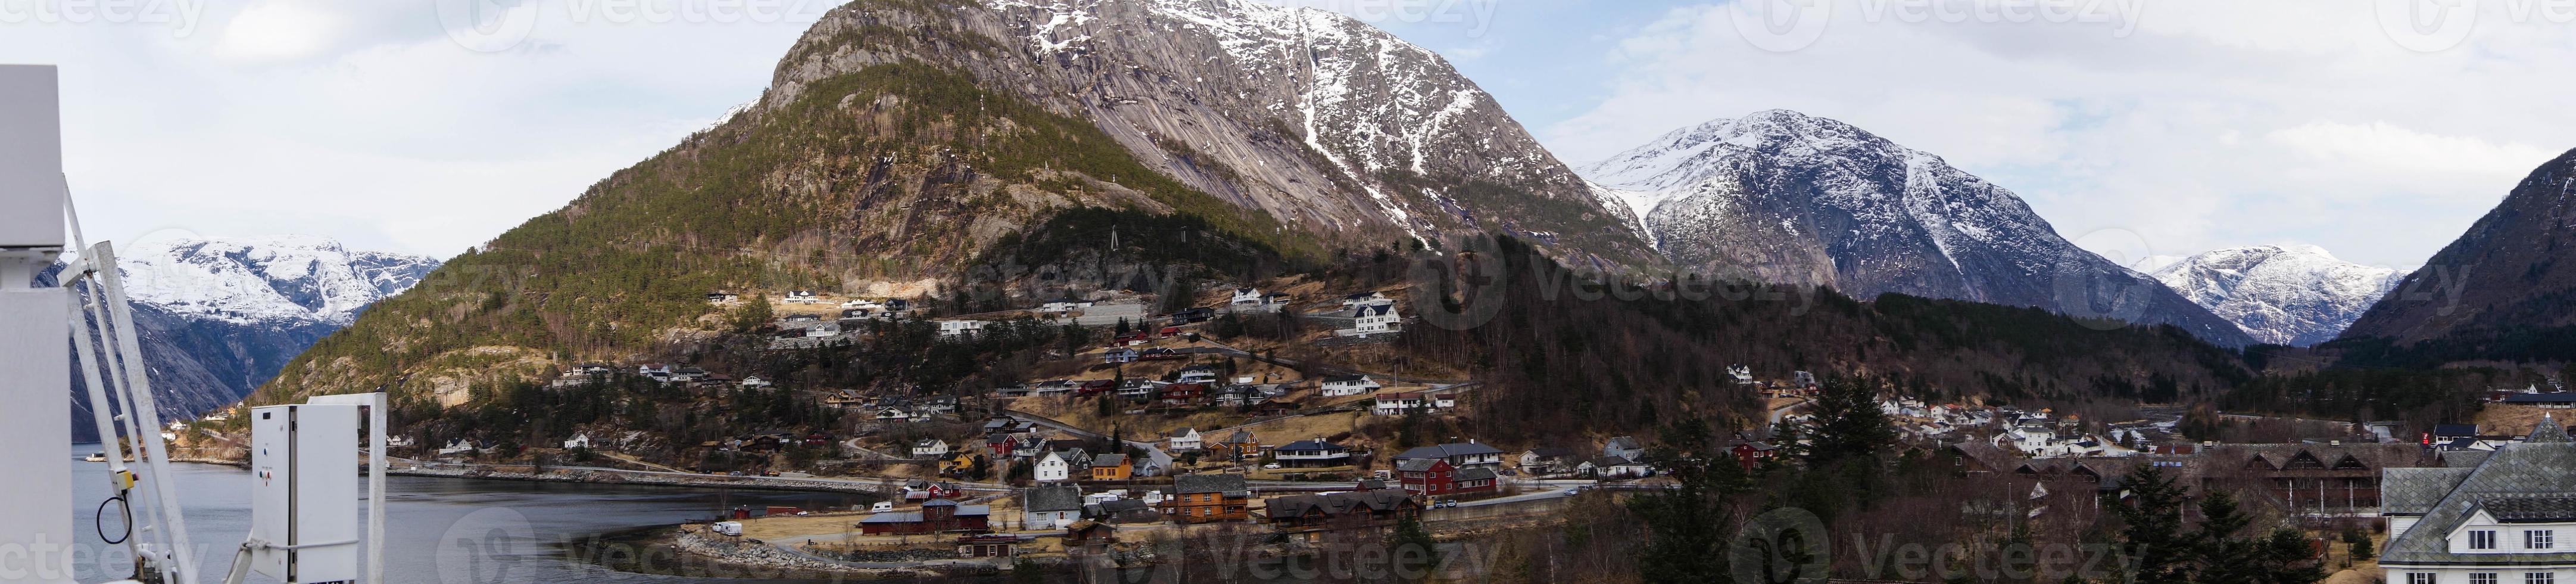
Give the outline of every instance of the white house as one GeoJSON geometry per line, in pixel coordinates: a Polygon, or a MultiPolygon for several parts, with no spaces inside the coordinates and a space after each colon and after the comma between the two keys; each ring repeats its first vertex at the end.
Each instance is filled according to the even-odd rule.
{"type": "Polygon", "coordinates": [[[824,338],[840,336],[843,332],[842,326],[836,322],[830,323],[819,323],[806,329],[806,338],[824,338]]]}
{"type": "Polygon", "coordinates": [[[1038,459],[1033,471],[1035,480],[1041,482],[1060,482],[1088,477],[1090,456],[1081,449],[1066,449],[1047,453],[1038,459]]]}
{"type": "Polygon", "coordinates": [[[591,448],[591,441],[586,433],[577,433],[575,437],[563,443],[563,449],[586,449],[591,448]]]}
{"type": "Polygon", "coordinates": [[[1095,302],[1069,298],[1064,298],[1051,301],[1041,305],[1039,309],[1040,313],[1062,315],[1094,306],[1095,302]]]}
{"type": "Polygon", "coordinates": [[[1027,529],[1059,529],[1081,519],[1086,500],[1079,487],[1071,485],[1033,487],[1024,491],[1021,499],[1023,504],[1022,528],[1027,529]]]}
{"type": "Polygon", "coordinates": [[[937,321],[940,337],[963,337],[979,334],[987,322],[978,320],[943,320],[937,321]]]}
{"type": "Polygon", "coordinates": [[[1382,304],[1392,304],[1394,300],[1379,292],[1371,291],[1347,295],[1343,301],[1344,306],[1353,308],[1364,306],[1382,304]]]}
{"type": "Polygon", "coordinates": [[[1175,382],[1187,384],[1215,384],[1218,380],[1219,376],[1213,367],[1202,365],[1183,368],[1175,382]]]}
{"type": "Polygon", "coordinates": [[[915,443],[911,448],[911,453],[914,458],[921,459],[944,457],[951,452],[950,446],[944,440],[925,438],[915,443]]]}
{"type": "Polygon", "coordinates": [[[2565,487],[2567,477],[2576,475],[2576,443],[2553,418],[2545,416],[2524,442],[2506,445],[2467,468],[2383,468],[2380,513],[2389,519],[2389,536],[2379,561],[2391,584],[2550,584],[2576,578],[2576,528],[2576,496],[2565,487]]]}
{"type": "Polygon", "coordinates": [[[1395,305],[1391,303],[1366,305],[1355,307],[1351,315],[1354,324],[1353,328],[1336,331],[1339,336],[1365,336],[1375,334],[1397,333],[1402,331],[1402,318],[1395,305]]]}
{"type": "Polygon", "coordinates": [[[1607,441],[1601,451],[1603,457],[1615,457],[1633,460],[1639,458],[1645,453],[1645,449],[1639,440],[1631,436],[1618,436],[1607,441]]]}
{"type": "Polygon", "coordinates": [[[1195,451],[1203,449],[1203,438],[1195,428],[1185,428],[1169,435],[1168,442],[1170,449],[1176,451],[1195,451]]]}
{"type": "Polygon", "coordinates": [[[1235,288],[1231,296],[1229,304],[1237,306],[1246,306],[1264,304],[1265,296],[1257,288],[1235,288]]]}
{"type": "Polygon", "coordinates": [[[469,441],[459,438],[437,451],[437,456],[450,456],[475,453],[480,450],[469,441]]]}
{"type": "Polygon", "coordinates": [[[1396,391],[1375,394],[1371,411],[1373,415],[1385,416],[1400,415],[1427,408],[1429,404],[1424,392],[1412,391],[1396,391]]]}
{"type": "Polygon", "coordinates": [[[760,388],[765,388],[773,386],[773,383],[758,376],[751,376],[745,378],[742,382],[742,386],[747,389],[760,388]]]}
{"type": "Polygon", "coordinates": [[[1327,376],[1321,384],[1321,395],[1329,397],[1360,395],[1370,393],[1379,389],[1383,386],[1368,375],[1353,375],[1349,376],[1327,376]]]}

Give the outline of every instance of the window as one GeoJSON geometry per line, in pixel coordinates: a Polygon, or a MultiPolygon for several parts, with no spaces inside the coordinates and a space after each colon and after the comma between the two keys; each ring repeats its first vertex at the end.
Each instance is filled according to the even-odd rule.
{"type": "Polygon", "coordinates": [[[2470,573],[2469,578],[2470,584],[2498,584],[2498,575],[2495,573],[2470,573]]]}
{"type": "Polygon", "coordinates": [[[2532,572],[2524,574],[2524,584],[2555,584],[2554,573],[2550,572],[2532,572]]]}
{"type": "Polygon", "coordinates": [[[2526,549],[2539,550],[2553,549],[2554,544],[2554,530],[2544,529],[2536,529],[2524,531],[2526,549]]]}
{"type": "MultiPolygon", "coordinates": [[[[2468,548],[2474,550],[2491,550],[2496,548],[2496,533],[2490,530],[2469,531],[2469,543],[2468,548]]],[[[2471,575],[2473,584],[2477,584],[2475,575],[2471,575]]],[[[2489,582],[2483,584],[2493,584],[2489,582]]]]}
{"type": "Polygon", "coordinates": [[[2438,584],[2437,575],[2430,573],[2407,573],[2407,584],[2438,584]]]}

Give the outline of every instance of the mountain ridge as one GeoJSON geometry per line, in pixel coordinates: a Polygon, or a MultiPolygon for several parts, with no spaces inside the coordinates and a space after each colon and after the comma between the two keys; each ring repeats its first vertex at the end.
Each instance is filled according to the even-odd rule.
{"type": "Polygon", "coordinates": [[[2333,339],[2381,297],[2398,287],[2407,272],[2345,262],[2320,247],[2267,245],[2227,248],[2196,254],[2167,265],[2150,274],[2191,300],[2238,325],[2261,343],[2306,347],[2333,339]]]}
{"type": "Polygon", "coordinates": [[[1626,209],[1627,223],[1680,268],[1761,281],[1830,286],[1861,297],[1890,293],[2044,308],[2069,315],[2175,325],[2221,346],[2242,346],[2253,342],[2243,331],[2142,274],[2072,245],[2010,191],[1950,166],[1937,155],[1907,148],[1840,121],[1777,109],[1680,128],[1638,147],[1580,168],[1605,206],[1626,209]]]}
{"type": "Polygon", "coordinates": [[[2365,360],[2385,358],[2432,363],[2463,360],[2564,361],[2576,351],[2576,262],[2559,261],[2576,250],[2576,193],[2576,150],[2570,150],[2534,169],[2492,209],[2369,308],[2333,344],[2371,349],[2365,360]],[[2391,350],[2415,355],[2403,358],[2385,353],[2391,350]]]}

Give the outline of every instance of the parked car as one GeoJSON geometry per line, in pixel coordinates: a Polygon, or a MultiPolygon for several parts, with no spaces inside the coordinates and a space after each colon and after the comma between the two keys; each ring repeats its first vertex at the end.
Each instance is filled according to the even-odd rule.
{"type": "Polygon", "coordinates": [[[1562,494],[1569,497],[1580,495],[1580,488],[1568,488],[1562,494]]]}
{"type": "Polygon", "coordinates": [[[870,512],[875,513],[885,513],[893,511],[895,507],[894,503],[890,501],[881,501],[876,503],[870,508],[870,512]]]}
{"type": "Polygon", "coordinates": [[[1455,500],[1445,500],[1438,503],[1438,508],[1454,508],[1459,506],[1459,501],[1455,500]]]}

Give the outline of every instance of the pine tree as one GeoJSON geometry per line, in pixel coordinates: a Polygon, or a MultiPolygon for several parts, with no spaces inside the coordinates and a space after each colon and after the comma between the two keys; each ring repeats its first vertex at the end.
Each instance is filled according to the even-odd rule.
{"type": "Polygon", "coordinates": [[[1847,459],[1874,458],[1896,443],[1896,436],[1890,420],[1880,408],[1878,400],[1878,384],[1872,379],[1838,379],[1827,384],[1812,409],[1816,418],[1815,436],[1809,454],[1813,464],[1827,464],[1847,459]]]}
{"type": "Polygon", "coordinates": [[[2127,483],[2128,501],[2106,501],[2105,506],[2113,509],[2124,525],[2121,535],[2122,552],[2135,565],[2132,582],[2188,582],[2190,576],[2189,555],[2197,548],[2194,536],[2185,532],[2182,507],[2187,492],[2154,466],[2140,466],[2130,474],[2127,483]]]}

